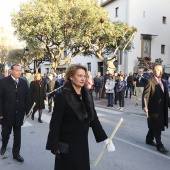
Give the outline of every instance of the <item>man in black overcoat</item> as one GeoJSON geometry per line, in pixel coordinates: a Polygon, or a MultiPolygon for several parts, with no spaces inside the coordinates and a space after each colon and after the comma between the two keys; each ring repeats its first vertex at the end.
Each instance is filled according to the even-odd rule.
{"type": "Polygon", "coordinates": [[[1,131],[2,139],[2,146],[0,152],[1,156],[5,153],[9,138],[10,135],[13,128],[14,138],[13,147],[12,151],[13,155],[13,158],[20,162],[24,162],[24,159],[20,156],[21,138],[21,127],[23,123],[24,115],[28,113],[31,107],[30,101],[30,97],[27,84],[24,80],[20,78],[21,72],[21,66],[16,64],[15,64],[11,66],[11,75],[0,80],[0,116],[2,127],[2,133],[1,131]]]}
{"type": "Polygon", "coordinates": [[[156,65],[158,66],[155,66],[153,74],[154,74],[148,81],[144,89],[143,96],[143,108],[146,113],[148,110],[148,117],[147,119],[149,131],[146,137],[146,144],[152,145],[157,147],[157,150],[162,153],[164,153],[168,152],[168,150],[164,148],[164,147],[161,140],[161,131],[164,131],[166,126],[168,129],[168,106],[170,109],[170,100],[168,92],[166,85],[164,81],[161,77],[163,72],[162,67],[161,65],[156,65]],[[147,108],[144,103],[144,98],[146,99],[146,102],[147,108]],[[154,140],[155,137],[156,143],[152,140],[154,140]]]}

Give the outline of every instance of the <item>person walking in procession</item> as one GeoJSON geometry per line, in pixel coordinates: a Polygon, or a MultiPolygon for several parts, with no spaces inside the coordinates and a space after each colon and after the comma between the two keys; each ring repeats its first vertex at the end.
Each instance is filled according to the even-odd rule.
{"type": "Polygon", "coordinates": [[[142,106],[143,110],[148,113],[148,116],[147,121],[149,130],[148,131],[146,138],[146,144],[153,145],[151,146],[156,146],[157,150],[162,153],[167,153],[168,151],[164,146],[162,143],[161,138],[161,131],[164,131],[166,126],[168,129],[168,106],[170,109],[170,100],[167,88],[165,82],[161,77],[162,77],[163,69],[161,65],[158,65],[154,67],[154,73],[153,71],[154,76],[149,79],[144,89],[143,95],[142,106]],[[145,104],[144,99],[146,99],[146,107],[145,104]],[[155,137],[156,142],[155,144],[154,139],[155,137]]]}
{"type": "Polygon", "coordinates": [[[29,111],[31,107],[30,96],[28,88],[26,81],[20,78],[22,69],[20,65],[15,64],[11,66],[11,75],[0,80],[0,117],[2,125],[2,133],[1,131],[2,139],[2,146],[0,152],[1,156],[5,154],[9,138],[10,135],[13,128],[14,137],[13,148],[12,147],[13,158],[20,162],[24,162],[24,158],[20,156],[21,140],[21,127],[23,123],[24,115],[29,113],[29,111]]]}
{"type": "Polygon", "coordinates": [[[50,123],[50,129],[47,142],[46,149],[49,150],[56,156],[55,161],[55,170],[90,170],[89,152],[88,141],[88,137],[89,127],[93,127],[92,128],[95,138],[97,142],[105,141],[105,145],[110,152],[115,150],[112,140],[108,145],[108,138],[99,121],[94,105],[93,99],[88,89],[84,86],[86,77],[87,69],[83,66],[79,64],[75,64],[68,67],[66,74],[66,80],[62,92],[58,94],[55,99],[54,108],[52,116],[50,123]],[[60,147],[61,143],[69,146],[68,153],[63,154],[60,147]]]}
{"type": "Polygon", "coordinates": [[[41,75],[38,73],[34,75],[34,81],[31,82],[30,87],[31,101],[33,105],[34,101],[36,104],[33,109],[33,113],[32,114],[31,119],[34,120],[34,116],[36,111],[38,110],[39,114],[38,121],[40,123],[42,123],[41,117],[42,115],[42,109],[45,109],[45,103],[44,101],[46,98],[45,86],[43,82],[42,81],[41,75]]]}

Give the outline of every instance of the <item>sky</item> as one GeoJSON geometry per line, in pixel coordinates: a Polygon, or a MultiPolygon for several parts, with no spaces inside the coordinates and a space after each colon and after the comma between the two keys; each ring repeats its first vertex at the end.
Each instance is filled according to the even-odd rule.
{"type": "Polygon", "coordinates": [[[4,28],[7,32],[9,36],[8,35],[9,42],[13,45],[14,43],[16,47],[20,48],[24,48],[26,46],[25,43],[26,42],[22,42],[18,41],[17,37],[15,36],[14,35],[14,29],[11,24],[11,12],[15,11],[13,10],[18,11],[19,9],[19,5],[21,2],[25,2],[28,0],[0,0],[0,28],[3,27],[4,27],[4,28]]]}
{"type": "Polygon", "coordinates": [[[0,0],[0,27],[4,27],[10,29],[12,28],[11,23],[11,17],[10,15],[12,11],[13,13],[13,10],[17,10],[19,9],[19,5],[21,2],[25,2],[28,0],[0,0]]]}

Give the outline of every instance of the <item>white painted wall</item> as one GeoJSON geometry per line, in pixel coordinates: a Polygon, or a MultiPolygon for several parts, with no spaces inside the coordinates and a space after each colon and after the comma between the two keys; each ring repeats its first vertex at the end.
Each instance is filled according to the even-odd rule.
{"type": "Polygon", "coordinates": [[[51,66],[49,62],[44,62],[44,63],[40,65],[41,73],[42,74],[46,73],[51,72],[51,66]]]}
{"type": "Polygon", "coordinates": [[[170,28],[170,24],[168,21],[170,19],[170,15],[169,11],[170,9],[169,0],[164,0],[164,3],[160,0],[154,1],[156,0],[130,0],[129,17],[129,25],[132,25],[138,28],[138,35],[135,39],[134,41],[135,45],[135,50],[133,50],[132,55],[135,55],[140,56],[141,51],[139,47],[138,47],[140,43],[140,34],[147,34],[158,35],[156,38],[152,39],[151,46],[151,56],[153,62],[156,58],[162,58],[163,60],[163,65],[170,64],[170,53],[169,49],[170,47],[170,43],[169,38],[170,40],[170,34],[169,32],[170,28]],[[162,44],[166,45],[165,52],[165,54],[161,54],[161,44],[162,44]],[[167,24],[162,24],[162,17],[166,15],[167,19],[167,24]],[[145,13],[145,17],[144,18],[143,13],[145,13]]]}
{"type": "Polygon", "coordinates": [[[129,1],[127,0],[118,0],[116,1],[112,1],[114,2],[110,3],[107,5],[103,7],[106,11],[109,11],[109,17],[110,17],[112,21],[119,21],[126,22],[126,14],[127,12],[126,7],[126,1],[129,1]],[[118,17],[115,17],[115,8],[116,8],[119,7],[118,17]]]}
{"type": "Polygon", "coordinates": [[[91,72],[93,77],[95,77],[97,75],[98,69],[98,62],[100,62],[102,61],[94,56],[85,57],[81,55],[79,56],[77,56],[73,58],[70,64],[78,64],[79,63],[87,67],[87,63],[91,63],[91,72]]]}
{"type": "Polygon", "coordinates": [[[157,58],[162,58],[163,60],[163,65],[170,65],[170,31],[170,20],[169,22],[170,16],[170,4],[169,6],[170,1],[168,0],[163,0],[165,1],[160,0],[154,1],[156,0],[116,0],[109,4],[103,7],[108,11],[109,11],[109,17],[114,21],[119,21],[126,22],[131,26],[135,26],[138,30],[138,32],[133,42],[134,44],[135,49],[134,49],[126,55],[127,54],[123,55],[127,58],[124,58],[124,63],[121,67],[120,69],[124,72],[128,73],[133,70],[133,69],[137,64],[137,57],[141,57],[141,34],[147,34],[158,35],[156,38],[152,39],[151,46],[151,57],[153,62],[157,58]],[[161,44],[162,44],[166,45],[165,52],[165,54],[161,54],[161,44]],[[115,8],[119,6],[119,10],[118,17],[115,18],[115,8]],[[162,18],[163,16],[167,17],[167,24],[162,24],[162,18]]]}

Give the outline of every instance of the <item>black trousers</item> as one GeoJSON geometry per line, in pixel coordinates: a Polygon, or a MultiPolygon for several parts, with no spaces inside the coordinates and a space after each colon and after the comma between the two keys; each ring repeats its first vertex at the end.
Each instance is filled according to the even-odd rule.
{"type": "Polygon", "coordinates": [[[117,93],[116,88],[114,88],[114,104],[117,104],[118,98],[119,100],[118,95],[118,91],[117,93]]]}
{"type": "Polygon", "coordinates": [[[2,126],[2,133],[1,131],[2,139],[2,144],[5,148],[7,146],[8,142],[12,129],[13,128],[14,139],[13,144],[13,148],[12,150],[13,156],[18,156],[20,152],[21,144],[21,126],[2,126]]]}
{"type": "Polygon", "coordinates": [[[161,131],[157,130],[155,130],[149,129],[146,137],[146,141],[150,142],[154,140],[154,138],[155,138],[157,146],[162,145],[161,138],[161,131]]]}
{"type": "Polygon", "coordinates": [[[119,104],[120,107],[124,107],[124,91],[120,91],[119,93],[118,91],[119,104]]]}

